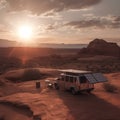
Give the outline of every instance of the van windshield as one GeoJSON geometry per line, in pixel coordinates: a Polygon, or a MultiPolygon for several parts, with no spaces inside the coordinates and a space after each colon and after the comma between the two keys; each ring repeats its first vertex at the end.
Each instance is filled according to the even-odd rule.
{"type": "Polygon", "coordinates": [[[87,83],[87,78],[84,76],[80,76],[79,78],[79,82],[82,83],[87,83]]]}

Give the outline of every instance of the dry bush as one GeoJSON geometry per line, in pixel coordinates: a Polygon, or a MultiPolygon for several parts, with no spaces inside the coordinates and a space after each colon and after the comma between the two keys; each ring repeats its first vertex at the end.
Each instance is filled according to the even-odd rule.
{"type": "Polygon", "coordinates": [[[110,83],[104,83],[103,86],[104,89],[108,92],[114,93],[118,91],[116,90],[118,90],[116,86],[110,83]]]}
{"type": "Polygon", "coordinates": [[[25,70],[22,77],[23,80],[37,80],[42,78],[43,77],[43,73],[42,75],[38,69],[34,69],[30,68],[32,69],[25,69],[25,70]]]}
{"type": "Polygon", "coordinates": [[[43,78],[46,77],[46,74],[41,73],[38,69],[32,68],[28,68],[30,69],[25,69],[23,75],[19,76],[8,76],[5,78],[13,82],[21,82],[25,81],[38,80],[43,78]]]}

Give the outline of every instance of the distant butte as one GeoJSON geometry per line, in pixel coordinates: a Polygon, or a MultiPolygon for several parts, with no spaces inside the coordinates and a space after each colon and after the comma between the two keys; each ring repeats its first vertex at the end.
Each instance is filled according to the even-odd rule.
{"type": "Polygon", "coordinates": [[[102,39],[95,39],[89,43],[87,47],[88,48],[84,48],[80,50],[79,54],[94,55],[100,55],[111,56],[120,57],[120,48],[116,43],[108,42],[102,39]]]}

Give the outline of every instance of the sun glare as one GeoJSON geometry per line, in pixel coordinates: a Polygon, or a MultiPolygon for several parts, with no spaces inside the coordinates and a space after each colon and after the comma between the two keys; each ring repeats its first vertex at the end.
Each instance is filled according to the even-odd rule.
{"type": "Polygon", "coordinates": [[[17,32],[20,39],[21,37],[22,41],[25,40],[23,41],[28,41],[33,37],[33,33],[32,28],[31,26],[24,25],[26,26],[21,26],[19,27],[17,32]]]}

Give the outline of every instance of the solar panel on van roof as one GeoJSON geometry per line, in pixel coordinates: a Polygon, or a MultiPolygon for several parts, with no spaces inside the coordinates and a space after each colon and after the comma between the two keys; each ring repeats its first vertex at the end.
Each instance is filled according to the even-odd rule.
{"type": "Polygon", "coordinates": [[[93,76],[97,81],[97,82],[101,83],[99,82],[107,82],[107,79],[100,73],[94,73],[92,74],[93,76]]]}
{"type": "Polygon", "coordinates": [[[96,83],[97,83],[96,79],[94,78],[92,74],[84,74],[84,75],[87,79],[89,82],[89,83],[93,83],[91,84],[96,83]]]}
{"type": "Polygon", "coordinates": [[[95,73],[91,74],[84,74],[85,78],[86,77],[90,84],[91,82],[92,84],[95,83],[107,82],[107,79],[100,73],[95,73]]]}

